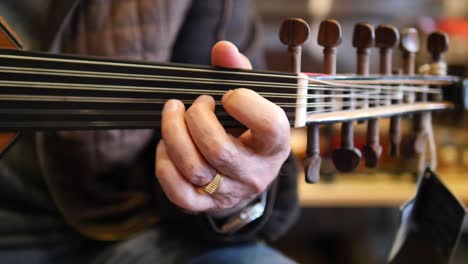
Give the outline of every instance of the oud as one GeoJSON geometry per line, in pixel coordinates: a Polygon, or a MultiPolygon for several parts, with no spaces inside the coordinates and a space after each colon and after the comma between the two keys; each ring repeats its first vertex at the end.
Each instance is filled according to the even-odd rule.
{"type": "MultiPolygon", "coordinates": [[[[376,31],[369,24],[361,23],[356,26],[352,43],[357,49],[357,75],[336,75],[336,48],[341,42],[341,28],[335,20],[322,21],[318,36],[318,44],[324,47],[324,74],[309,75],[300,72],[300,60],[301,46],[309,37],[310,30],[306,23],[298,18],[284,21],[280,31],[280,40],[289,47],[290,72],[251,71],[166,63],[154,63],[52,54],[23,51],[13,32],[2,19],[0,26],[0,143],[0,151],[4,152],[22,131],[47,131],[103,129],[137,129],[150,128],[159,129],[162,106],[168,99],[177,98],[188,104],[201,94],[213,96],[217,102],[216,111],[218,119],[226,127],[237,127],[242,126],[224,111],[220,103],[221,96],[229,90],[241,87],[251,89],[283,108],[290,121],[291,127],[308,127],[307,157],[305,161],[306,179],[310,182],[317,181],[320,167],[319,138],[319,126],[323,124],[342,123],[342,133],[341,146],[332,155],[336,167],[343,171],[350,171],[358,166],[362,153],[353,145],[353,123],[357,121],[367,121],[368,129],[364,155],[367,167],[375,167],[381,153],[378,119],[391,117],[390,143],[393,154],[398,154],[400,141],[400,119],[403,114],[415,113],[415,148],[418,149],[418,140],[426,132],[423,123],[430,112],[465,106],[466,88],[458,77],[442,75],[414,75],[414,55],[418,48],[417,34],[413,29],[399,32],[391,26],[379,26],[376,31]],[[404,55],[404,75],[391,75],[391,50],[399,43],[404,55]],[[380,49],[381,63],[379,75],[371,75],[369,71],[369,51],[375,45],[380,49]]],[[[430,36],[429,48],[435,62],[440,63],[448,43],[447,36],[439,31],[430,36]]]]}

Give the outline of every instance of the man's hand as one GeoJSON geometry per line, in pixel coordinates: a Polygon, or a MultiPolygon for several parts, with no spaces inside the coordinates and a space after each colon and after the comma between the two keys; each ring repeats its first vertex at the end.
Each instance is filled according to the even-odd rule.
{"type": "MultiPolygon", "coordinates": [[[[180,100],[170,100],[165,104],[162,115],[162,138],[157,146],[156,165],[156,175],[168,198],[179,207],[194,212],[207,212],[217,215],[223,215],[243,206],[265,190],[278,174],[280,168],[290,153],[290,131],[289,122],[283,110],[279,107],[249,89],[235,89],[223,94],[222,103],[226,111],[249,129],[237,138],[227,133],[214,114],[215,103],[212,97],[203,95],[197,98],[187,111],[180,100]],[[216,192],[210,195],[202,191],[202,187],[209,183],[215,176],[218,171],[224,178],[216,192]]],[[[251,65],[248,59],[238,52],[237,48],[231,43],[224,41],[216,44],[212,51],[212,64],[223,67],[251,69],[251,65]]]]}

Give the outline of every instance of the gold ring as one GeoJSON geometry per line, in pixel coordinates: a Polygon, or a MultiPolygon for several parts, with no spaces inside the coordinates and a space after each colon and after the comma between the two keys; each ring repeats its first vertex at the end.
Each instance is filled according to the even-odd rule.
{"type": "Polygon", "coordinates": [[[203,190],[207,193],[211,195],[215,193],[223,180],[223,175],[219,173],[217,173],[215,177],[206,185],[203,188],[203,190]]]}

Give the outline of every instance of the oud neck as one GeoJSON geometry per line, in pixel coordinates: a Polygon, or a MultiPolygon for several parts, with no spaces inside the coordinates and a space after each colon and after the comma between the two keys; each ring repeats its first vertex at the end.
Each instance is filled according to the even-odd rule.
{"type": "Polygon", "coordinates": [[[223,94],[229,90],[241,87],[252,89],[284,109],[290,120],[294,120],[297,76],[288,73],[252,71],[236,69],[226,69],[194,65],[166,63],[155,63],[115,60],[101,58],[72,56],[9,50],[0,50],[0,94],[5,106],[0,108],[5,114],[2,128],[37,127],[55,129],[120,128],[145,128],[150,127],[159,128],[160,113],[164,102],[173,98],[182,100],[187,106],[201,94],[213,96],[217,103],[216,111],[221,121],[228,126],[240,126],[237,122],[228,116],[219,103],[223,94]],[[27,121],[23,123],[16,121],[18,117],[27,121]],[[5,118],[11,121],[6,123],[5,118]]]}
{"type": "MultiPolygon", "coordinates": [[[[424,85],[426,90],[416,90],[414,86],[406,87],[404,81],[422,82],[418,77],[406,78],[375,77],[321,76],[312,77],[276,72],[237,70],[181,64],[158,63],[112,60],[108,59],[39,53],[10,50],[0,50],[0,127],[4,130],[82,129],[135,128],[159,128],[162,107],[165,101],[174,98],[182,100],[186,105],[190,105],[195,98],[202,94],[213,96],[217,103],[216,110],[218,118],[226,127],[235,127],[241,125],[225,112],[220,103],[222,95],[229,90],[241,87],[251,89],[283,108],[292,126],[301,126],[308,122],[314,122],[314,118],[321,115],[346,116],[339,111],[346,108],[348,104],[354,104],[357,110],[365,110],[369,106],[361,105],[363,98],[374,100],[376,107],[391,107],[392,99],[403,96],[405,92],[438,92],[424,85]],[[336,97],[350,100],[340,100],[332,108],[326,101],[323,91],[334,88],[338,93],[336,97]],[[312,89],[318,93],[308,93],[312,89]]],[[[447,78],[438,82],[450,82],[447,78]]]]}

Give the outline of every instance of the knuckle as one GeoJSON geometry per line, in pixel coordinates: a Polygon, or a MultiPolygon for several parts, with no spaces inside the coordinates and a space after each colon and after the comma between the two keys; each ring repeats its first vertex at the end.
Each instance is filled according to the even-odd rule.
{"type": "Polygon", "coordinates": [[[234,166],[236,154],[234,150],[233,152],[233,147],[231,147],[229,143],[221,142],[217,142],[219,143],[214,143],[212,147],[210,149],[207,157],[214,167],[219,168],[217,169],[225,168],[229,168],[233,166],[234,166]]]}
{"type": "Polygon", "coordinates": [[[207,174],[206,170],[194,164],[188,164],[189,168],[187,170],[188,179],[191,183],[195,185],[200,186],[207,184],[210,180],[210,175],[207,174]]]}
{"type": "Polygon", "coordinates": [[[279,107],[275,107],[275,109],[273,117],[274,119],[271,126],[271,133],[278,137],[281,137],[286,135],[284,134],[289,134],[290,127],[289,126],[289,121],[283,109],[279,107]]]}
{"type": "Polygon", "coordinates": [[[264,123],[263,129],[262,129],[264,133],[273,138],[285,138],[289,133],[290,127],[289,122],[283,109],[275,106],[269,113],[264,116],[263,125],[264,123]]]}
{"type": "Polygon", "coordinates": [[[250,189],[251,187],[252,192],[256,194],[261,193],[265,191],[268,185],[266,181],[261,180],[261,178],[255,179],[253,178],[250,184],[250,189]]]}
{"type": "Polygon", "coordinates": [[[216,207],[219,209],[228,209],[234,207],[239,201],[239,199],[232,196],[221,196],[216,199],[216,207]]]}
{"type": "Polygon", "coordinates": [[[280,109],[276,111],[280,114],[274,115],[273,120],[270,120],[269,125],[265,129],[265,136],[270,145],[269,149],[275,151],[273,152],[277,152],[284,151],[289,152],[290,148],[290,129],[289,122],[287,118],[284,113],[284,109],[278,108],[280,109]]]}
{"type": "Polygon", "coordinates": [[[279,155],[283,161],[288,157],[291,150],[291,145],[289,141],[278,141],[274,148],[272,148],[273,152],[279,155]]]}
{"type": "Polygon", "coordinates": [[[196,210],[196,205],[195,207],[194,200],[196,199],[192,199],[191,195],[186,193],[185,193],[178,192],[174,194],[172,198],[170,198],[171,202],[172,202],[179,207],[186,210],[192,211],[196,210]]]}

